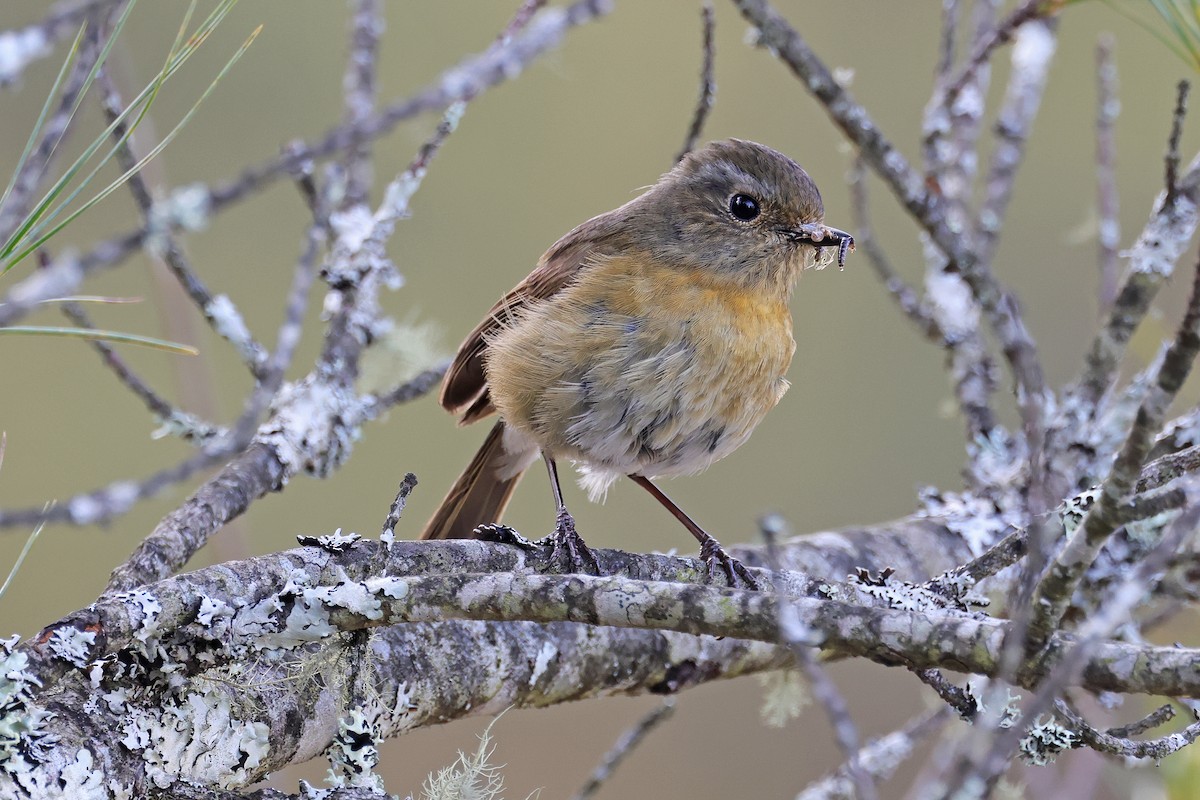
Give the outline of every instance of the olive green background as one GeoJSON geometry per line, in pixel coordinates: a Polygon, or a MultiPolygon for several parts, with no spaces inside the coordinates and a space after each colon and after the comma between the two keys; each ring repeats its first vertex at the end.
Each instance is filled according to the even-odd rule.
{"type": "MultiPolygon", "coordinates": [[[[683,140],[697,93],[700,24],[697,3],[625,1],[609,17],[569,33],[562,47],[474,102],[435,163],[388,248],[407,284],[382,300],[395,318],[434,329],[436,344],[417,353],[426,364],[449,353],[495,299],[526,274],[544,248],[576,223],[623,202],[669,167],[683,140]]],[[[860,254],[845,268],[804,274],[793,305],[798,345],[791,390],[748,445],[701,476],[669,482],[665,489],[724,542],[754,541],[756,515],[778,510],[798,533],[887,520],[913,512],[918,486],[958,487],[963,455],[962,429],[942,367],[943,358],[897,312],[860,254]]],[[[1052,386],[1075,375],[1096,317],[1094,181],[1095,41],[1100,30],[1117,33],[1122,112],[1117,128],[1123,247],[1133,241],[1161,184],[1162,157],[1176,80],[1190,71],[1160,43],[1103,3],[1074,3],[1063,14],[1059,52],[997,257],[997,273],[1020,294],[1052,386]]],[[[244,0],[197,57],[161,92],[150,125],[161,136],[182,116],[240,41],[262,22],[259,39],[147,175],[159,187],[229,178],[296,137],[312,141],[340,118],[348,4],[329,0],[244,0]]],[[[0,341],[0,427],[9,436],[0,481],[0,507],[25,507],[155,471],[189,455],[184,443],[149,438],[155,423],[84,345],[73,341],[7,337],[0,341]]],[[[787,797],[841,760],[824,717],[815,706],[781,731],[760,724],[758,682],[746,680],[698,688],[679,697],[678,712],[629,760],[600,797],[787,797]]],[[[329,481],[296,478],[284,493],[263,499],[198,557],[194,565],[292,547],[296,536],[340,529],[374,536],[405,470],[421,479],[398,533],[413,536],[486,431],[460,428],[427,397],[365,428],[349,463],[329,481]]],[[[852,91],[907,156],[915,162],[936,50],[940,3],[779,2],[829,66],[853,68],[852,91]]],[[[745,44],[747,26],[728,3],[717,9],[717,101],[705,138],[736,136],[762,141],[796,158],[822,187],[829,224],[851,229],[845,177],[852,156],[819,106],[776,59],[745,44]]],[[[144,297],[145,303],[94,309],[102,326],[194,343],[203,355],[192,359],[126,348],[122,352],[141,373],[182,406],[222,422],[236,417],[251,383],[230,348],[211,333],[158,265],[140,257],[86,284],[87,293],[144,297]]],[[[260,339],[273,346],[291,271],[310,219],[295,188],[285,180],[212,220],[209,229],[185,240],[193,266],[214,291],[231,295],[260,339]]],[[[198,484],[179,485],[104,528],[47,528],[0,607],[0,631],[27,634],[96,598],[113,566],[198,484]]],[[[569,795],[619,733],[659,700],[640,698],[592,701],[540,711],[510,712],[494,729],[512,798],[541,787],[544,799],[569,795]]],[[[378,88],[384,102],[413,93],[468,53],[481,51],[504,25],[517,2],[388,2],[378,88]]],[[[588,542],[601,547],[693,551],[692,538],[644,493],[626,482],[595,507],[572,485],[567,499],[588,542]]],[[[864,736],[886,733],[928,702],[928,692],[908,673],[854,662],[833,668],[864,736]]],[[[476,718],[388,743],[383,768],[389,790],[404,795],[459,748],[472,749],[485,720],[476,718]]],[[[114,64],[129,95],[157,71],[185,8],[182,2],[145,2],[135,13],[114,64]]],[[[0,174],[11,170],[61,59],[61,51],[30,69],[22,86],[0,91],[0,174]]],[[[919,281],[922,265],[915,226],[897,210],[885,188],[871,181],[877,231],[906,277],[919,281]]],[[[128,193],[119,192],[53,243],[79,249],[138,224],[128,193]]],[[[377,192],[406,163],[437,121],[424,116],[376,142],[377,192]]],[[[519,491],[509,521],[527,534],[542,535],[553,522],[548,487],[539,467],[519,491]]],[[[1087,797],[1093,758],[1075,755],[1031,778],[1031,797],[1064,785],[1087,797]]],[[[1164,316],[1150,320],[1134,341],[1134,356],[1145,361],[1174,323],[1186,280],[1176,279],[1163,294],[1164,316]]],[[[0,6],[0,30],[33,21],[45,11],[43,3],[12,0],[0,6]]],[[[319,286],[293,375],[303,374],[319,346],[319,286]]],[[[1125,797],[1157,772],[1105,773],[1113,787],[1094,796],[1125,797]]],[[[0,567],[8,568],[29,531],[0,531],[0,567]]],[[[278,777],[277,786],[294,790],[296,776],[320,779],[324,766],[316,762],[278,777]]],[[[989,101],[998,105],[1007,73],[1007,50],[998,60],[989,101]]],[[[996,398],[1005,420],[1015,420],[1006,373],[996,398]]],[[[1193,123],[1183,139],[1185,160],[1200,141],[1193,123]]],[[[910,768],[882,794],[901,798],[910,768]]],[[[5,292],[32,267],[23,266],[0,280],[5,292]]],[[[100,116],[88,105],[83,128],[95,132],[100,116]]],[[[60,324],[49,309],[30,322],[60,324]]]]}

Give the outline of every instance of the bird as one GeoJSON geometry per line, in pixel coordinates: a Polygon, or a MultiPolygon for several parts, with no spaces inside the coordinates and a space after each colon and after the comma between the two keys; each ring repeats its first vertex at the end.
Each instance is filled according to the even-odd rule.
{"type": "Polygon", "coordinates": [[[643,193],[618,208],[585,221],[554,242],[523,281],[501,298],[463,341],[444,377],[438,401],[465,425],[493,416],[499,417],[472,460],[448,492],[422,532],[422,539],[488,537],[506,529],[499,523],[521,477],[540,455],[547,467],[556,508],[555,529],[545,541],[578,571],[594,561],[563,501],[557,462],[572,461],[591,500],[598,501],[621,475],[647,490],[697,538],[711,580],[720,564],[730,584],[758,585],[751,574],[656,485],[655,479],[697,474],[740,447],[790,387],[786,375],[796,346],[789,303],[803,269],[843,261],[855,243],[851,234],[825,225],[822,197],[814,181],[795,161],[770,147],[747,140],[726,138],[689,152],[643,193]]]}

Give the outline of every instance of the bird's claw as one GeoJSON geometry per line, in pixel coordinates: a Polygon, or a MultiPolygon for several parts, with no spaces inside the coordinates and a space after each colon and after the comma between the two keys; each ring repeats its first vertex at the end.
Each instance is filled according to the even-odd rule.
{"type": "Polygon", "coordinates": [[[760,585],[747,568],[738,560],[729,555],[715,538],[710,537],[701,545],[700,556],[701,560],[706,564],[707,572],[710,581],[716,578],[717,561],[719,562],[730,587],[744,587],[755,590],[760,589],[760,585]]]}
{"type": "Polygon", "coordinates": [[[594,555],[576,531],[574,519],[564,507],[558,512],[554,532],[536,543],[549,549],[552,562],[563,567],[563,571],[599,575],[599,565],[594,555]]]}

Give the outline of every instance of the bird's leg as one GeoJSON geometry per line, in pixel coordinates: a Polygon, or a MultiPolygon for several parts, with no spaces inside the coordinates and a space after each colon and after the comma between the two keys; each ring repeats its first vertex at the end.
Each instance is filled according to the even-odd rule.
{"type": "Polygon", "coordinates": [[[578,572],[599,573],[599,568],[596,559],[577,532],[574,519],[567,509],[563,498],[555,460],[543,451],[543,459],[546,463],[556,507],[556,522],[554,531],[542,541],[551,547],[551,556],[556,562],[565,563],[568,567],[568,571],[578,572]]]}
{"type": "Polygon", "coordinates": [[[677,505],[645,476],[637,474],[627,476],[645,489],[681,522],[684,526],[700,543],[700,557],[705,562],[710,579],[715,577],[716,562],[720,562],[730,586],[737,586],[741,582],[753,589],[760,588],[757,581],[742,563],[728,554],[716,539],[706,532],[677,505]]]}

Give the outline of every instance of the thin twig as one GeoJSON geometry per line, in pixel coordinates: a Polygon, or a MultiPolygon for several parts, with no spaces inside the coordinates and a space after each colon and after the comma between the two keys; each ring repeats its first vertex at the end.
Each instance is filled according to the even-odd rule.
{"type": "Polygon", "coordinates": [[[997,542],[976,558],[951,571],[928,582],[927,587],[933,591],[944,592],[944,587],[965,581],[973,585],[1018,562],[1027,552],[1028,532],[1024,529],[1015,529],[997,542]]]}
{"type": "Polygon", "coordinates": [[[242,414],[232,427],[234,437],[241,441],[249,441],[262,416],[272,401],[276,398],[303,332],[303,323],[309,295],[316,273],[316,261],[326,232],[322,225],[315,223],[309,227],[304,250],[296,264],[284,311],[284,319],[277,333],[275,350],[265,361],[260,377],[244,405],[242,414]]]}
{"type": "Polygon", "coordinates": [[[525,66],[558,44],[568,30],[608,14],[612,8],[612,0],[578,0],[569,6],[545,10],[531,19],[525,28],[492,46],[482,54],[468,57],[455,66],[443,72],[439,79],[412,97],[385,106],[356,126],[341,125],[328,131],[319,139],[306,147],[247,168],[239,177],[211,189],[211,206],[216,210],[288,172],[297,158],[320,159],[342,151],[365,138],[377,138],[395,128],[399,123],[423,113],[442,112],[452,104],[475,97],[481,92],[515,77],[525,66]]]}
{"type": "Polygon", "coordinates": [[[53,54],[55,44],[76,34],[87,18],[104,7],[122,4],[127,0],[84,0],[80,2],[57,2],[42,20],[22,28],[0,32],[0,38],[10,36],[22,43],[38,42],[38,46],[32,47],[27,44],[24,52],[25,58],[15,63],[6,64],[6,71],[0,74],[0,87],[6,87],[18,82],[23,70],[38,59],[53,54]]]}
{"type": "Polygon", "coordinates": [[[683,147],[677,156],[676,161],[682,160],[696,145],[700,138],[705,123],[714,104],[716,88],[714,75],[715,63],[715,11],[711,3],[706,1],[701,9],[703,31],[702,36],[702,51],[703,55],[699,96],[683,147]]]}
{"type": "Polygon", "coordinates": [[[948,346],[941,328],[933,317],[922,305],[917,291],[899,276],[875,235],[870,215],[864,163],[860,155],[854,159],[848,180],[850,190],[853,227],[858,247],[866,253],[869,262],[882,282],[901,310],[929,340],[948,346]]]}
{"type": "Polygon", "coordinates": [[[989,61],[995,49],[1011,41],[1018,28],[1030,20],[1040,17],[1054,10],[1054,4],[1046,3],[1042,0],[1026,0],[999,24],[990,30],[988,34],[977,40],[967,61],[956,78],[950,81],[946,89],[947,104],[953,104],[956,98],[973,79],[974,73],[989,61]]]}
{"type": "MultiPolygon", "coordinates": [[[[846,759],[845,768],[859,800],[874,800],[878,795],[871,775],[863,769],[860,758],[860,738],[846,702],[836,685],[816,658],[811,642],[803,641],[807,632],[789,612],[787,602],[780,604],[780,632],[809,681],[814,697],[823,708],[834,731],[836,740],[846,759]]],[[[779,572],[778,538],[784,531],[785,524],[779,516],[769,515],[759,520],[759,527],[766,546],[768,563],[774,571],[779,572]]]]}
{"type": "Polygon", "coordinates": [[[389,509],[381,530],[380,540],[388,544],[394,541],[395,528],[400,519],[409,496],[418,483],[416,475],[410,472],[405,474],[401,482],[396,496],[389,509]]]}
{"type": "MultiPolygon", "coordinates": [[[[1119,364],[1134,331],[1145,316],[1160,287],[1173,272],[1176,260],[1184,251],[1196,228],[1198,217],[1197,204],[1200,199],[1200,156],[1196,156],[1182,178],[1171,177],[1172,184],[1157,199],[1150,218],[1130,252],[1130,268],[1123,284],[1118,291],[1107,319],[1095,336],[1085,358],[1085,367],[1075,390],[1083,402],[1095,407],[1116,380],[1119,364]]],[[[1181,100],[1187,93],[1181,88],[1172,120],[1171,140],[1186,108],[1181,100]]]]}
{"type": "MultiPolygon", "coordinates": [[[[919,742],[939,729],[950,718],[947,708],[940,708],[916,718],[897,731],[867,742],[858,752],[855,760],[863,765],[876,780],[883,780],[891,776],[900,765],[915,752],[919,742]]],[[[846,764],[838,768],[834,773],[811,784],[796,796],[796,800],[853,800],[860,795],[855,795],[855,786],[846,764]]]]}
{"type": "Polygon", "coordinates": [[[168,487],[188,479],[197,473],[222,462],[237,450],[224,441],[216,445],[211,444],[197,454],[170,467],[161,470],[139,481],[119,480],[92,491],[78,494],[48,509],[42,506],[9,510],[0,509],[0,528],[23,527],[44,522],[80,525],[101,524],[127,512],[138,502],[154,495],[168,487]]]}
{"type": "MultiPolygon", "coordinates": [[[[1200,721],[1191,723],[1182,730],[1169,735],[1148,740],[1134,740],[1125,735],[1114,734],[1113,730],[1101,731],[1093,727],[1074,709],[1061,699],[1056,699],[1054,705],[1055,712],[1067,722],[1079,738],[1082,746],[1086,746],[1098,752],[1125,759],[1149,759],[1160,760],[1193,743],[1200,735],[1200,721]]],[[[1168,709],[1172,712],[1162,722],[1155,720],[1154,724],[1161,724],[1175,715],[1170,706],[1164,706],[1158,710],[1168,709]]],[[[1147,722],[1148,718],[1138,725],[1147,722]]]]}
{"type": "Polygon", "coordinates": [[[1186,449],[1165,455],[1145,465],[1142,470],[1135,488],[1135,492],[1141,492],[1160,487],[1181,476],[1193,473],[1200,469],[1200,445],[1194,445],[1186,449]]]}
{"type": "Polygon", "coordinates": [[[1104,314],[1111,308],[1116,296],[1119,266],[1118,255],[1120,238],[1119,197],[1116,180],[1116,158],[1115,123],[1120,111],[1120,102],[1118,98],[1118,75],[1114,52],[1116,40],[1112,34],[1101,34],[1096,47],[1097,84],[1096,153],[1099,270],[1100,274],[1099,305],[1100,313],[1104,314]]]}
{"type": "MultiPolygon", "coordinates": [[[[378,138],[392,131],[399,123],[423,113],[439,111],[517,76],[524,68],[558,44],[570,29],[583,25],[611,12],[612,0],[579,0],[563,8],[546,9],[503,45],[464,60],[443,72],[432,85],[410,98],[396,102],[375,113],[361,125],[351,128],[339,124],[311,145],[289,148],[281,155],[244,169],[239,177],[210,187],[196,187],[206,195],[201,204],[210,215],[220,212],[281,177],[294,174],[303,163],[341,153],[364,138],[378,138]]],[[[86,276],[122,262],[136,251],[156,232],[143,228],[105,240],[80,257],[59,257],[52,267],[14,285],[0,301],[0,325],[11,325],[44,300],[72,293],[86,276]]],[[[169,225],[179,224],[172,218],[169,225]]]]}
{"type": "Polygon", "coordinates": [[[979,213],[976,241],[977,257],[984,263],[991,264],[1003,224],[1018,170],[1024,158],[1026,141],[1040,105],[1049,69],[1056,47],[1056,19],[1036,19],[1020,27],[1016,33],[1016,42],[1012,51],[1012,67],[1004,101],[995,126],[996,142],[986,180],[984,201],[979,213]]]}
{"type": "Polygon", "coordinates": [[[495,39],[494,46],[506,44],[514,35],[525,27],[537,12],[546,4],[546,0],[524,0],[508,24],[495,39]]]}
{"type": "Polygon", "coordinates": [[[933,669],[911,670],[920,680],[934,690],[943,701],[963,719],[969,721],[973,720],[979,710],[979,705],[970,692],[950,682],[939,670],[933,669]]]}
{"type": "Polygon", "coordinates": [[[1183,322],[1164,358],[1153,385],[1149,389],[1138,410],[1135,421],[1102,487],[1100,498],[1054,560],[1038,586],[1033,606],[1034,616],[1030,625],[1028,646],[1033,650],[1039,649],[1058,626],[1077,586],[1101,548],[1120,523],[1119,507],[1126,495],[1133,490],[1157,435],[1161,430],[1169,407],[1189,373],[1200,347],[1200,261],[1195,270],[1192,291],[1183,322]]]}
{"type": "Polygon", "coordinates": [[[1173,113],[1171,130],[1168,140],[1167,150],[1164,157],[1165,171],[1166,203],[1169,205],[1173,203],[1178,192],[1178,171],[1180,162],[1179,143],[1187,110],[1187,103],[1190,87],[1189,81],[1181,80],[1177,86],[1176,106],[1173,113]]]}
{"type": "MultiPolygon", "coordinates": [[[[922,152],[925,181],[939,192],[947,224],[959,232],[963,250],[969,250],[976,226],[970,214],[978,158],[975,153],[986,107],[980,99],[986,96],[991,70],[984,64],[970,77],[970,88],[961,93],[970,100],[960,103],[944,93],[953,65],[951,58],[954,42],[943,40],[933,99],[926,105],[922,121],[922,152]]],[[[995,388],[994,367],[979,325],[980,307],[960,273],[957,263],[938,246],[924,246],[926,265],[924,305],[942,333],[948,356],[946,364],[966,429],[968,444],[991,439],[996,423],[990,400],[995,388]]],[[[975,4],[972,23],[976,42],[988,34],[994,24],[996,0],[982,0],[975,4]]],[[[965,473],[971,483],[982,487],[987,481],[975,467],[977,448],[968,448],[973,458],[965,473]]],[[[957,2],[945,10],[943,38],[954,35],[948,28],[957,28],[957,2]]]]}
{"type": "Polygon", "coordinates": [[[673,698],[666,698],[663,702],[623,733],[605,755],[581,788],[572,796],[572,800],[586,800],[594,795],[615,772],[620,763],[634,751],[652,730],[670,718],[675,710],[675,702],[673,698]]]}
{"type": "MultiPolygon", "coordinates": [[[[379,0],[356,0],[351,25],[351,38],[344,80],[344,111],[343,120],[346,127],[353,128],[363,124],[375,110],[379,37],[384,28],[383,7],[379,0]]],[[[363,138],[347,149],[343,161],[346,177],[346,188],[343,208],[366,202],[372,179],[372,166],[370,157],[371,139],[363,138]]]]}
{"type": "MultiPolygon", "coordinates": [[[[162,398],[125,363],[112,346],[102,340],[94,340],[90,343],[100,356],[105,364],[123,385],[131,391],[158,419],[165,420],[182,416],[181,412],[162,398]]],[[[92,329],[94,325],[80,303],[68,302],[61,305],[61,312],[78,327],[92,329]]]]}
{"type": "Polygon", "coordinates": [[[961,4],[958,0],[945,0],[942,4],[942,22],[940,30],[937,62],[934,74],[934,81],[936,85],[945,85],[948,81],[955,59],[955,49],[961,4]]]}
{"type": "Polygon", "coordinates": [[[1173,719],[1176,715],[1175,707],[1169,704],[1164,704],[1142,719],[1123,726],[1111,727],[1104,732],[1108,735],[1119,738],[1127,738],[1143,734],[1148,731],[1160,726],[1173,719]]]}
{"type": "Polygon", "coordinates": [[[1016,385],[1015,390],[1030,456],[1031,512],[1038,513],[1043,502],[1036,497],[1044,483],[1042,456],[1046,397],[1044,375],[1032,336],[1026,327],[1016,301],[964,242],[961,231],[949,222],[945,205],[884,135],[863,106],[856,102],[796,31],[766,0],[733,0],[745,18],[758,29],[760,42],[776,54],[813,94],[833,120],[885,182],[914,219],[928,232],[934,244],[952,260],[984,311],[1010,365],[1016,385]]]}
{"type": "Polygon", "coordinates": [[[435,366],[423,371],[412,378],[384,392],[374,395],[370,395],[364,398],[364,406],[377,414],[392,406],[411,401],[428,393],[439,383],[449,367],[450,361],[446,360],[435,366]]]}
{"type": "Polygon", "coordinates": [[[176,237],[168,230],[163,230],[161,220],[156,216],[153,196],[141,171],[134,169],[139,160],[132,151],[127,122],[119,118],[125,109],[125,104],[108,69],[102,66],[97,73],[96,82],[100,89],[101,105],[107,122],[113,126],[112,137],[116,143],[116,157],[122,171],[130,174],[127,185],[151,233],[150,241],[172,274],[214,331],[235,347],[253,376],[261,380],[263,364],[267,357],[266,349],[253,337],[233,303],[225,296],[217,297],[213,295],[187,259],[176,237]]]}
{"type": "Polygon", "coordinates": [[[12,180],[12,189],[0,210],[0,242],[6,241],[18,227],[35,202],[45,179],[49,176],[55,159],[65,150],[63,146],[74,127],[71,122],[88,77],[102,49],[103,22],[108,16],[100,4],[89,10],[95,16],[80,45],[77,58],[62,86],[62,95],[57,107],[46,119],[40,139],[12,180]]]}

